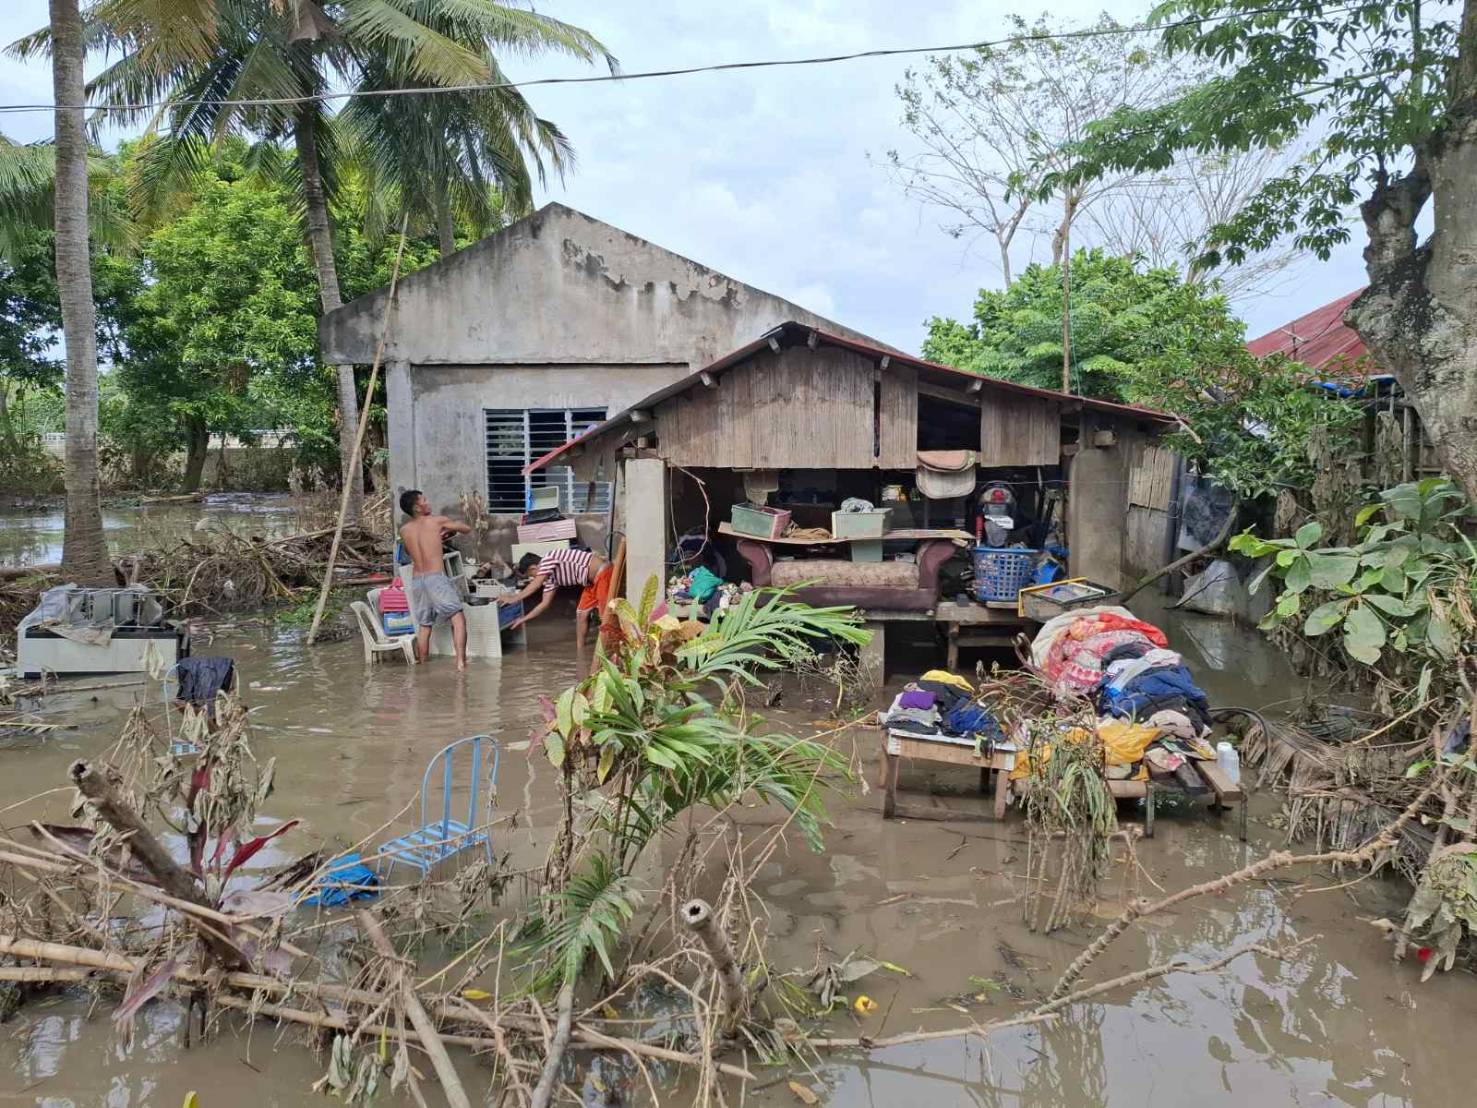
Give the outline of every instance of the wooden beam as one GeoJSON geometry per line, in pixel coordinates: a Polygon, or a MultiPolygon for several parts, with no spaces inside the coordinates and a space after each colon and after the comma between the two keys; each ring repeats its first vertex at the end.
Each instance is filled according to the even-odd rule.
{"type": "Polygon", "coordinates": [[[920,380],[917,386],[918,393],[964,406],[978,409],[982,405],[979,396],[973,396],[920,380]]]}

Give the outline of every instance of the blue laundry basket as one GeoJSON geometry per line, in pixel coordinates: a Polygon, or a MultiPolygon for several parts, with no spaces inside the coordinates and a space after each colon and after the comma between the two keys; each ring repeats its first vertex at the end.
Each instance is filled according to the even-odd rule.
{"type": "Polygon", "coordinates": [[[982,601],[1015,602],[1021,589],[1030,583],[1035,561],[1041,552],[1035,549],[1023,548],[1000,548],[977,546],[973,554],[975,596],[982,601]]]}

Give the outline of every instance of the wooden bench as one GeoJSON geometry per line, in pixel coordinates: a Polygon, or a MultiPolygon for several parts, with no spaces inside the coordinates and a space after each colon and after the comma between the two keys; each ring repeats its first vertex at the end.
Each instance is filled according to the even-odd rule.
{"type": "Polygon", "coordinates": [[[884,753],[882,763],[883,819],[902,818],[969,821],[1004,818],[1009,798],[1009,773],[1015,767],[1016,752],[1014,746],[998,745],[983,754],[977,753],[974,739],[944,735],[921,735],[883,726],[882,730],[884,753]],[[992,814],[904,807],[896,802],[901,760],[905,758],[976,768],[980,774],[980,790],[983,794],[989,787],[989,774],[994,773],[992,814]]]}

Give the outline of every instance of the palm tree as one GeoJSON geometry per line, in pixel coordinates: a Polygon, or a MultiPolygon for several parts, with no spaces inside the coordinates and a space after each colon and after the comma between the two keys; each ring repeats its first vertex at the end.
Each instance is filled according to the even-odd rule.
{"type": "MultiPolygon", "coordinates": [[[[336,163],[348,144],[320,98],[335,85],[357,87],[367,79],[411,82],[426,87],[480,84],[495,80],[492,53],[498,46],[528,53],[556,50],[591,60],[605,51],[592,36],[512,2],[493,0],[342,0],[330,6],[315,0],[101,0],[89,9],[89,35],[123,55],[92,82],[100,108],[126,120],[143,119],[147,110],[136,106],[167,99],[175,103],[162,118],[170,140],[151,147],[145,182],[157,184],[203,156],[203,144],[237,131],[293,145],[309,243],[317,275],[322,309],[329,312],[343,303],[334,255],[330,201],[334,191],[336,163]],[[220,103],[244,100],[292,101],[263,104],[220,103]]],[[[362,499],[362,469],[352,455],[359,410],[352,366],[337,366],[339,433],[345,479],[351,483],[350,516],[356,519],[362,499]]],[[[489,165],[491,144],[474,142],[466,161],[489,165]]],[[[15,44],[22,56],[45,45],[44,33],[15,44]]],[[[424,127],[431,133],[445,121],[427,110],[424,127]]],[[[461,135],[445,134],[444,143],[477,134],[469,123],[461,135]]],[[[427,144],[418,138],[412,148],[423,152],[427,144]]],[[[486,126],[487,108],[476,117],[486,126]]]]}
{"type": "MultiPolygon", "coordinates": [[[[344,120],[364,147],[366,158],[400,192],[415,215],[425,215],[436,225],[442,256],[455,249],[455,228],[459,220],[480,234],[506,213],[523,213],[531,206],[534,176],[543,184],[550,169],[561,176],[575,161],[570,141],[555,124],[539,117],[520,90],[508,86],[465,91],[453,96],[371,95],[386,90],[431,86],[418,77],[404,52],[392,51],[366,58],[356,91],[369,94],[354,99],[344,113],[344,120]]],[[[480,57],[492,86],[508,83],[494,49],[528,55],[558,53],[585,62],[604,61],[613,73],[618,63],[595,37],[577,27],[506,4],[433,6],[419,17],[439,33],[480,57]]]]}
{"type": "Polygon", "coordinates": [[[77,0],[50,0],[50,25],[53,39],[52,62],[55,109],[54,215],[56,271],[66,351],[65,529],[62,564],[63,574],[80,584],[109,584],[113,579],[103,532],[97,450],[98,404],[95,307],[93,299],[88,218],[88,147],[84,108],[84,58],[83,25],[77,0]]]}

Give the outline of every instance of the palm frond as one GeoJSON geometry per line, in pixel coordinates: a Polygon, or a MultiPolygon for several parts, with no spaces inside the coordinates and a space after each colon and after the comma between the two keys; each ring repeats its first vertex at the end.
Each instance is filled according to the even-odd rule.
{"type": "Polygon", "coordinates": [[[573,875],[563,891],[548,898],[546,905],[546,923],[539,938],[539,951],[560,983],[575,981],[591,954],[595,955],[608,975],[615,976],[610,951],[618,941],[624,927],[632,919],[641,899],[632,879],[622,873],[610,857],[602,853],[593,853],[585,869],[573,875]]]}

